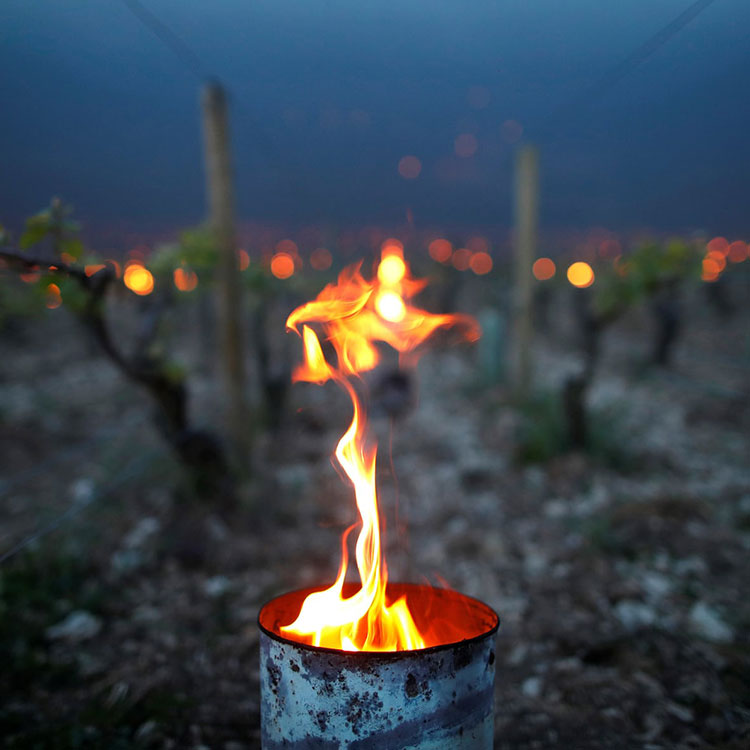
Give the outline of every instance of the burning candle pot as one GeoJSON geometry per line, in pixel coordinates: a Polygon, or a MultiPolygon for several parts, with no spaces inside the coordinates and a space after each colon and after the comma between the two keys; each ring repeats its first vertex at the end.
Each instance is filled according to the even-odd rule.
{"type": "Polygon", "coordinates": [[[346,391],[352,402],[354,418],[335,449],[335,460],[353,485],[360,522],[343,533],[340,568],[330,588],[293,591],[268,602],[261,610],[261,721],[263,750],[282,748],[369,748],[402,750],[411,748],[482,750],[493,747],[494,638],[499,624],[497,615],[485,604],[456,592],[424,585],[389,582],[382,541],[383,525],[378,507],[375,476],[377,449],[368,432],[366,406],[356,387],[362,373],[373,369],[379,361],[378,341],[395,348],[404,364],[414,364],[418,348],[438,328],[452,327],[471,342],[479,337],[478,324],[466,315],[434,315],[409,305],[409,299],[426,285],[411,277],[399,242],[385,243],[375,279],[365,280],[359,265],[345,270],[312,301],[293,311],[286,326],[303,337],[304,361],[294,373],[293,380],[320,384],[333,379],[346,391]],[[360,584],[346,582],[349,565],[348,539],[355,526],[360,526],[354,552],[360,584]],[[332,347],[331,355],[324,354],[317,328],[332,347]]]}

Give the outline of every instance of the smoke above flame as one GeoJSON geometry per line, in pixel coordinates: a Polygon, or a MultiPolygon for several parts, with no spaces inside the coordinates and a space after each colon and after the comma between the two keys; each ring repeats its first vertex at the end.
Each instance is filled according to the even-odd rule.
{"type": "Polygon", "coordinates": [[[336,283],[327,285],[314,300],[294,310],[287,320],[287,328],[302,336],[305,361],[293,372],[293,380],[322,384],[330,379],[336,381],[349,395],[353,408],[353,420],[335,448],[335,459],[353,485],[361,525],[355,548],[355,558],[361,586],[352,596],[344,597],[343,591],[349,565],[347,541],[354,525],[343,534],[341,562],[336,580],[330,588],[308,595],[293,623],[280,628],[284,635],[308,644],[344,650],[385,651],[412,650],[436,645],[437,631],[420,632],[404,596],[390,603],[386,592],[388,577],[383,548],[383,525],[378,506],[376,486],[376,443],[369,437],[366,407],[353,385],[361,374],[376,367],[380,359],[378,343],[387,344],[400,353],[402,361],[407,354],[413,352],[439,327],[456,327],[465,339],[475,342],[479,337],[479,326],[470,316],[433,314],[410,305],[409,300],[426,286],[426,281],[413,279],[399,243],[385,243],[375,277],[368,281],[361,273],[361,263],[343,270],[336,283]],[[335,363],[325,356],[317,328],[335,352],[335,363]]]}

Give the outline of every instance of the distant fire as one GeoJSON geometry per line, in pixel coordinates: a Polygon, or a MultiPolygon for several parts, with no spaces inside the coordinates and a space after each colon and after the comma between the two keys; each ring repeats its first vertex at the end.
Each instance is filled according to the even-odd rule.
{"type": "Polygon", "coordinates": [[[418,649],[461,638],[446,613],[433,619],[428,627],[418,628],[405,596],[390,601],[387,589],[388,576],[382,541],[383,525],[378,506],[376,487],[376,445],[369,435],[366,408],[355,387],[360,374],[373,369],[381,359],[375,342],[385,342],[404,356],[418,347],[438,328],[457,326],[464,338],[474,341],[480,336],[478,326],[471,317],[458,315],[435,315],[412,306],[407,302],[427,284],[411,277],[400,241],[385,241],[375,278],[368,280],[361,274],[361,264],[342,270],[337,283],[328,285],[315,299],[292,312],[286,326],[302,337],[304,345],[304,361],[294,373],[293,380],[319,383],[334,379],[347,393],[353,404],[353,420],[335,450],[336,461],[353,484],[361,525],[356,544],[356,560],[361,585],[353,594],[345,584],[348,567],[347,540],[352,526],[342,536],[342,556],[337,579],[330,588],[310,594],[304,601],[294,622],[279,628],[285,636],[308,644],[352,651],[392,651],[418,649]],[[335,363],[329,362],[313,325],[319,326],[336,354],[335,363]]]}

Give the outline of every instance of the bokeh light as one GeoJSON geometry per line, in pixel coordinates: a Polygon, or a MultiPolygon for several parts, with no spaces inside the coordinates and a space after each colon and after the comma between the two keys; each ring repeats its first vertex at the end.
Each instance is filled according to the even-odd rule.
{"type": "Polygon", "coordinates": [[[395,254],[384,256],[378,267],[377,275],[381,283],[391,286],[395,285],[402,281],[406,272],[406,266],[402,256],[395,254]]]}
{"type": "Polygon", "coordinates": [[[126,268],[123,275],[123,282],[125,286],[137,295],[144,296],[151,294],[154,288],[154,281],[153,276],[150,271],[143,266],[136,262],[131,262],[126,268]]]}
{"type": "Polygon", "coordinates": [[[400,322],[405,317],[406,311],[405,304],[399,294],[391,291],[384,291],[378,295],[375,302],[375,306],[378,313],[382,318],[390,322],[400,322]]]}
{"type": "Polygon", "coordinates": [[[174,269],[173,274],[173,280],[176,287],[179,291],[186,292],[191,292],[198,286],[198,277],[196,273],[188,268],[179,267],[174,269]]]}
{"type": "Polygon", "coordinates": [[[295,270],[295,265],[294,258],[286,252],[278,252],[272,257],[270,267],[273,275],[279,279],[286,279],[292,276],[295,270]]]}
{"type": "Polygon", "coordinates": [[[436,262],[445,263],[450,260],[452,253],[452,244],[447,240],[442,238],[438,238],[429,243],[428,250],[431,258],[436,262]]]}
{"type": "Polygon", "coordinates": [[[122,269],[121,265],[117,260],[109,259],[104,262],[113,269],[116,278],[121,278],[122,274],[122,269]]]}
{"type": "Polygon", "coordinates": [[[706,248],[707,252],[718,252],[725,256],[729,253],[729,244],[725,237],[717,236],[708,242],[706,248]]]}
{"type": "Polygon", "coordinates": [[[416,156],[410,155],[406,155],[399,160],[398,167],[398,171],[401,177],[405,179],[416,179],[421,172],[422,166],[421,161],[416,156]]]}
{"type": "Polygon", "coordinates": [[[720,251],[716,250],[710,250],[706,255],[706,259],[710,259],[714,263],[718,269],[718,272],[721,273],[725,269],[727,261],[724,253],[720,251]]]}
{"type": "Polygon", "coordinates": [[[460,271],[465,271],[469,268],[472,254],[468,248],[459,248],[453,252],[451,260],[454,267],[460,271]]]}
{"type": "Polygon", "coordinates": [[[322,247],[314,250],[310,257],[310,264],[314,270],[319,271],[325,270],[331,267],[332,263],[332,256],[330,252],[327,248],[322,247]]]}
{"type": "Polygon", "coordinates": [[[742,262],[748,258],[748,253],[749,249],[747,244],[741,241],[734,241],[729,245],[727,257],[731,263],[737,263],[742,262]]]}
{"type": "Polygon", "coordinates": [[[46,300],[45,304],[48,309],[54,309],[60,306],[62,303],[61,291],[58,285],[54,283],[47,284],[46,293],[46,300]]]}
{"type": "Polygon", "coordinates": [[[238,267],[240,271],[245,271],[249,267],[250,263],[250,257],[248,252],[243,249],[237,250],[238,267]]]}
{"type": "Polygon", "coordinates": [[[89,264],[85,265],[84,270],[86,276],[90,277],[106,267],[106,264],[103,263],[99,264],[89,264]]]}
{"type": "Polygon", "coordinates": [[[275,248],[278,253],[285,253],[293,257],[298,254],[298,247],[296,243],[290,239],[286,238],[281,240],[276,244],[275,248]]]}
{"type": "Polygon", "coordinates": [[[386,238],[381,244],[381,251],[382,255],[395,254],[403,254],[403,243],[399,240],[395,238],[386,238]]]}
{"type": "Polygon", "coordinates": [[[702,272],[701,277],[704,282],[714,282],[719,278],[722,269],[716,261],[710,257],[706,257],[702,262],[702,272]]]}
{"type": "Polygon", "coordinates": [[[468,158],[472,156],[476,153],[478,146],[478,142],[476,136],[471,133],[462,133],[455,138],[454,145],[454,149],[457,156],[464,158],[468,158]]]}
{"type": "Polygon", "coordinates": [[[567,277],[569,282],[574,286],[580,288],[585,288],[591,286],[594,282],[595,278],[594,271],[588,263],[581,261],[571,263],[567,270],[567,277]]]}
{"type": "Polygon", "coordinates": [[[481,251],[473,254],[470,260],[470,267],[473,272],[478,275],[484,275],[489,273],[493,267],[493,262],[491,257],[486,251],[481,251]]]}
{"type": "Polygon", "coordinates": [[[535,278],[540,281],[545,281],[554,277],[556,273],[556,266],[553,260],[547,257],[540,257],[532,264],[532,273],[535,278]]]}

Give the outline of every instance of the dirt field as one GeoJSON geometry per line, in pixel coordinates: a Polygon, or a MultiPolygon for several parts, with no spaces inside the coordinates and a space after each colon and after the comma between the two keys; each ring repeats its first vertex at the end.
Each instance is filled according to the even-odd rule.
{"type": "MultiPolygon", "coordinates": [[[[480,386],[475,353],[466,347],[426,353],[414,382],[419,403],[392,424],[385,415],[374,418],[381,445],[379,476],[389,532],[389,567],[394,578],[446,580],[452,587],[487,601],[501,616],[497,655],[496,748],[746,748],[750,743],[750,602],[747,595],[750,546],[750,329],[746,312],[725,321],[700,306],[692,311],[672,369],[644,369],[646,319],[634,314],[608,334],[603,367],[593,387],[601,455],[567,453],[535,465],[516,461],[523,420],[540,418],[512,405],[503,386],[480,386]]],[[[42,530],[47,532],[5,561],[0,569],[0,733],[7,748],[259,748],[258,609],[265,600],[291,588],[331,582],[337,569],[340,532],[356,518],[353,498],[330,464],[329,455],[348,422],[349,405],[336,387],[294,386],[285,424],[255,444],[259,473],[244,487],[238,504],[195,505],[179,491],[180,471],[152,425],[146,396],[123,382],[97,352],[71,334],[76,324],[62,313],[24,324],[0,339],[0,555],[42,530]]],[[[535,359],[540,387],[553,393],[577,359],[568,338],[555,328],[537,338],[535,359]]],[[[215,418],[217,394],[210,372],[191,380],[198,420],[215,418]]]]}

